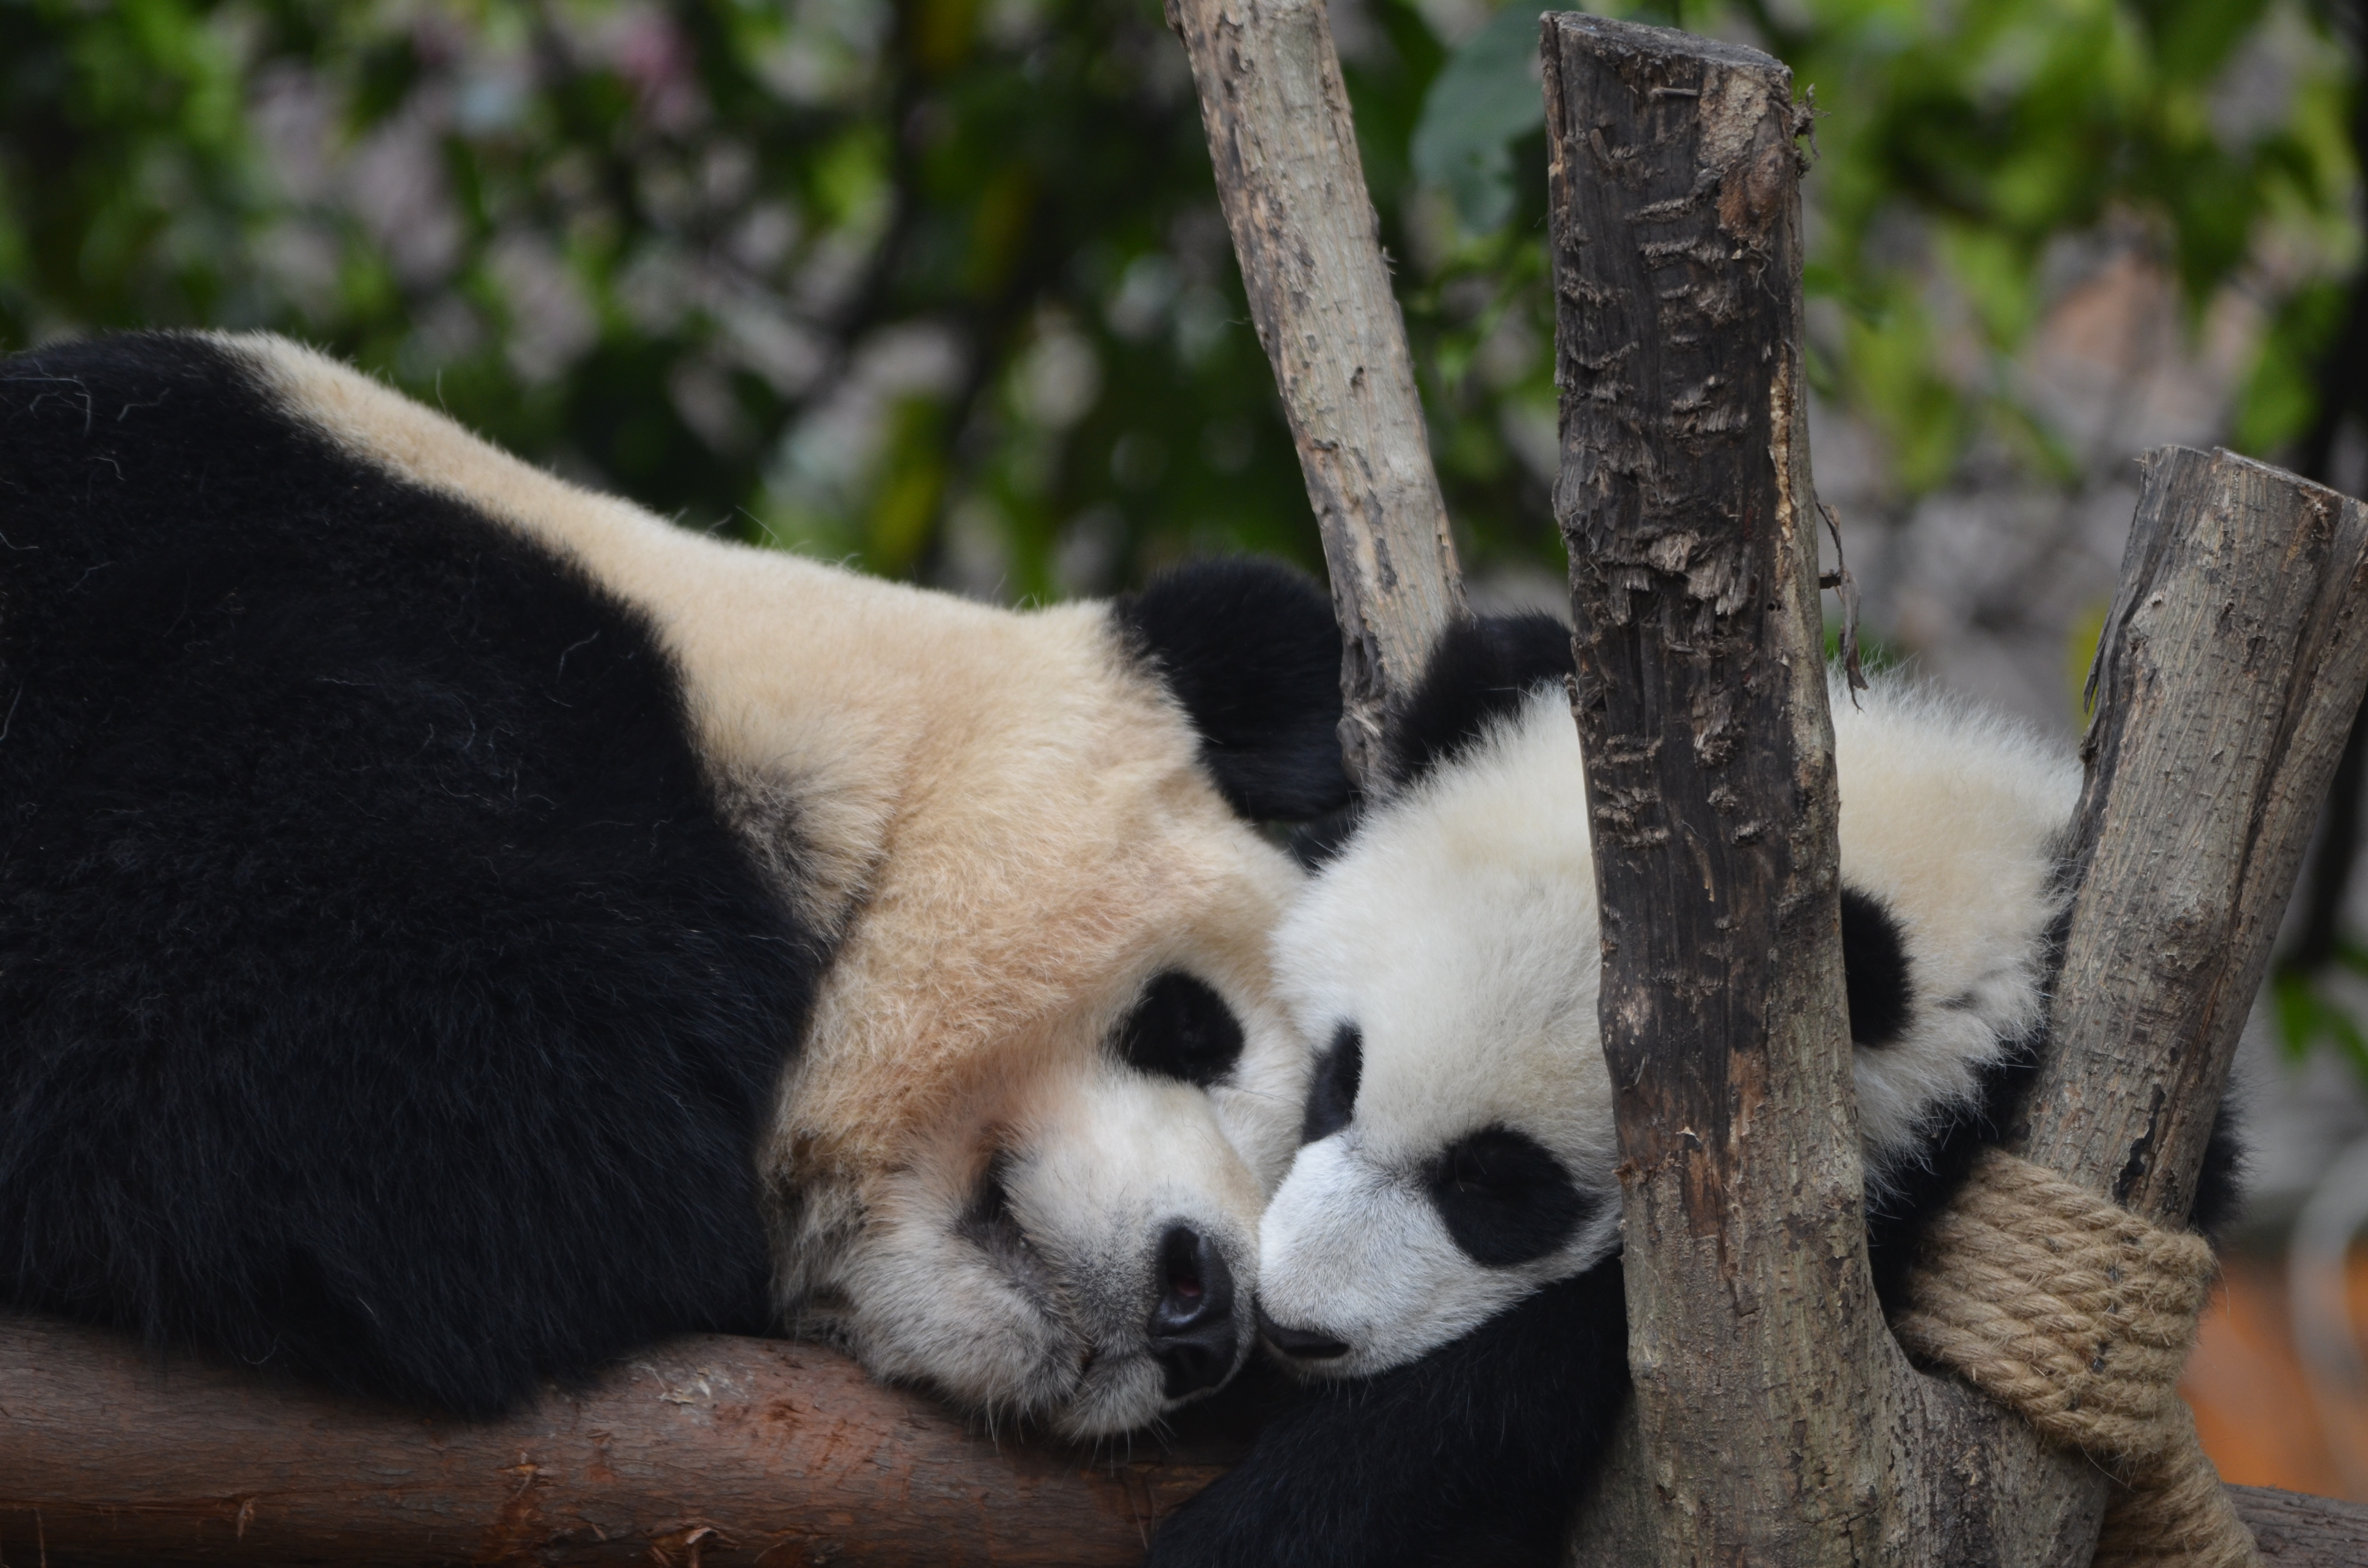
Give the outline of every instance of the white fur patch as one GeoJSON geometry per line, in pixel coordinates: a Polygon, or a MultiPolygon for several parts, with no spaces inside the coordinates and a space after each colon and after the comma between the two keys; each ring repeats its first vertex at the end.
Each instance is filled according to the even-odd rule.
{"type": "MultiPolygon", "coordinates": [[[[1368,1376],[1453,1340],[1541,1284],[1584,1271],[1617,1247],[1616,1134],[1597,1017],[1600,957],[1597,898],[1576,727],[1562,691],[1549,688],[1371,817],[1277,928],[1275,971],[1302,1036],[1320,1050],[1344,1023],[1362,1033],[1362,1076],[1349,1125],[1300,1151],[1261,1223],[1261,1304],[1274,1322],[1346,1342],[1349,1354],[1305,1367],[1320,1376],[1368,1376]],[[1568,1244],[1547,1258],[1508,1268],[1484,1267],[1456,1248],[1423,1190],[1421,1173],[1454,1140],[1498,1122],[1531,1135],[1600,1203],[1568,1244]]],[[[1973,1100],[1978,1072],[2037,1019],[2055,846],[2078,795],[2078,768],[2010,724],[1888,680],[1853,704],[1834,697],[1842,881],[1878,897],[1900,923],[1910,959],[1914,1009],[1904,1039],[1856,1055],[1861,1120],[1876,1178],[1918,1151],[1918,1129],[1936,1111],[1973,1100]]]]}

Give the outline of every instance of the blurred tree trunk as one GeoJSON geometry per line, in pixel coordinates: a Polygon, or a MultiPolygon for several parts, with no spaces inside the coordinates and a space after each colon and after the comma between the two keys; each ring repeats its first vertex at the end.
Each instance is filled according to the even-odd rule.
{"type": "MultiPolygon", "coordinates": [[[[2328,798],[2322,829],[2305,878],[2303,917],[2283,967],[2288,972],[2305,976],[2328,966],[2337,957],[2342,938],[2341,919],[2351,874],[2362,849],[2362,792],[2368,790],[2368,707],[2352,719],[2345,748],[2328,798]]],[[[2294,459],[2297,472],[2315,482],[2333,487],[2339,437],[2348,422],[2368,425],[2368,257],[2356,266],[2346,302],[2344,323],[2318,367],[2317,414],[2294,459]]],[[[2337,14],[2346,19],[2355,62],[2350,138],[2356,167],[2368,172],[2368,0],[2353,0],[2337,14]]]]}

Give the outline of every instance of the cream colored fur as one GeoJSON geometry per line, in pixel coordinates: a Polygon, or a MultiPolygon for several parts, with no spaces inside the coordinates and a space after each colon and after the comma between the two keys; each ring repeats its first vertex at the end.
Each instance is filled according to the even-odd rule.
{"type": "MultiPolygon", "coordinates": [[[[1611,1088],[1598,1033],[1599,934],[1580,748],[1565,696],[1540,691],[1474,748],[1374,814],[1277,929],[1275,967],[1304,1038],[1323,1043],[1345,1022],[1362,1031],[1362,1077],[1350,1124],[1302,1150],[1261,1221],[1261,1305],[1274,1321],[1345,1342],[1349,1354],[1304,1369],[1322,1376],[1365,1376],[1458,1338],[1539,1285],[1588,1268],[1617,1246],[1619,1210],[1611,1088]],[[1598,1208],[1558,1253],[1512,1268],[1484,1268],[1456,1248],[1425,1192],[1429,1163],[1450,1142],[1497,1122],[1525,1131],[1553,1152],[1598,1208]]],[[[1906,1038],[1854,1059],[1861,1123],[1876,1180],[1916,1156],[1924,1119],[1976,1096],[1975,1073],[2037,1018],[2055,846],[2078,796],[2078,769],[2017,728],[1895,680],[1883,682],[1858,705],[1834,695],[1842,881],[1879,897],[1904,926],[1916,1006],[1906,1038]]]]}
{"type": "Polygon", "coordinates": [[[1047,1419],[1078,1434],[1115,1431],[1156,1416],[1164,1403],[1141,1355],[1157,1225],[1178,1219],[1240,1241],[1235,1273],[1247,1290],[1258,1202],[1290,1157],[1296,1103],[1258,1085],[1185,1091],[1109,1064],[1102,1042],[1151,976],[1182,967],[1216,988],[1242,1020],[1255,1061],[1272,1063],[1288,1027],[1274,997],[1264,939],[1302,879],[1288,859],[1233,814],[1196,760],[1195,733],[1167,692],[1124,653],[1101,604],[1013,613],[699,535],[529,467],[350,369],[274,337],[234,337],[292,411],[388,472],[455,495],[541,541],[649,616],[683,673],[700,749],[760,856],[837,949],[810,1028],[784,1080],[763,1163],[787,1317],[847,1343],[877,1371],[932,1382],[979,1408],[1047,1419]],[[1058,1290],[1031,1296],[953,1244],[951,1226],[999,1149],[1011,1156],[1013,1206],[1061,1272],[1058,1290]]]}

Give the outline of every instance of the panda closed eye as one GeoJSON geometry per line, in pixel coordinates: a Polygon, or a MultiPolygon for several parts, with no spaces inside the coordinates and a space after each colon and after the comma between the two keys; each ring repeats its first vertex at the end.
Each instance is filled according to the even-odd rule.
{"type": "Polygon", "coordinates": [[[1454,1243],[1474,1261],[1488,1267],[1505,1267],[1533,1261],[1561,1249],[1600,1205],[1598,1198],[1579,1191],[1564,1165],[1534,1138],[1499,1123],[1464,1136],[1449,1146],[1433,1163],[1428,1184],[1430,1198],[1454,1243]]]}
{"type": "Polygon", "coordinates": [[[1120,1058],[1141,1072],[1204,1087],[1212,1086],[1230,1074],[1245,1047],[1244,1028],[1221,996],[1209,984],[1181,971],[1171,971],[1156,977],[1115,1036],[1114,1048],[1120,1058]]]}
{"type": "Polygon", "coordinates": [[[1012,1158],[1008,1152],[999,1152],[992,1158],[956,1225],[957,1232],[978,1247],[1022,1290],[1040,1301],[1049,1303],[1057,1298],[1057,1290],[1046,1264],[1013,1212],[1009,1195],[1012,1158]]]}

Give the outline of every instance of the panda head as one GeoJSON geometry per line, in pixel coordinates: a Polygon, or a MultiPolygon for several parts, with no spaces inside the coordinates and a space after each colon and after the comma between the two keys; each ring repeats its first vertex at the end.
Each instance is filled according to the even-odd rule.
{"type": "Polygon", "coordinates": [[[1338,631],[1320,588],[1274,566],[1236,561],[1180,569],[1126,600],[984,619],[974,644],[932,671],[930,742],[962,749],[914,768],[934,792],[889,831],[787,1085],[772,1169],[783,1305],[801,1330],[838,1340],[877,1374],[925,1384],[990,1417],[1041,1423],[1074,1438],[1125,1431],[1220,1386],[1254,1348],[1257,1216],[1295,1148],[1302,1070],[1292,1026],[1273,985],[1268,941],[1305,876],[1261,825],[1315,816],[1341,805],[1338,631]]]}
{"type": "MultiPolygon", "coordinates": [[[[1303,1145],[1262,1220],[1259,1295],[1264,1336],[1295,1370],[1312,1377],[1368,1377],[1457,1339],[1545,1283],[1580,1273],[1618,1250],[1620,1212],[1611,1091],[1598,1034],[1599,934],[1579,744],[1560,676],[1571,666],[1567,630],[1541,618],[1470,624],[1450,634],[1392,736],[1401,791],[1369,815],[1277,928],[1274,966],[1307,1051],[1303,1145]]],[[[1976,1098],[1979,1075],[2037,1019],[2057,839],[2078,790],[2077,772],[2014,729],[1889,684],[1834,712],[1841,801],[1842,925],[1861,1115],[1877,1187],[1917,1158],[1934,1118],[1976,1098]]]]}

